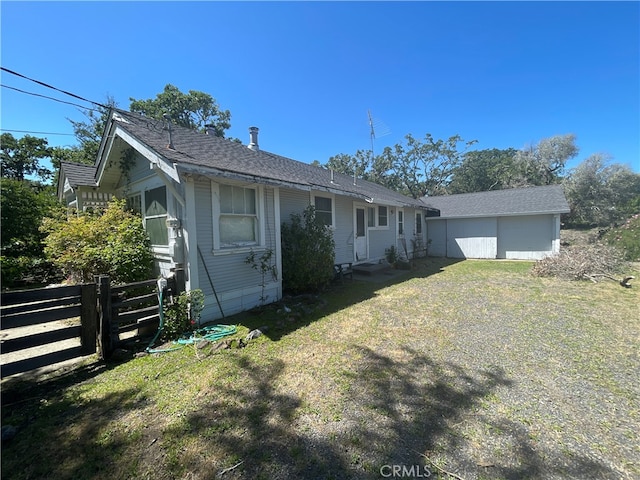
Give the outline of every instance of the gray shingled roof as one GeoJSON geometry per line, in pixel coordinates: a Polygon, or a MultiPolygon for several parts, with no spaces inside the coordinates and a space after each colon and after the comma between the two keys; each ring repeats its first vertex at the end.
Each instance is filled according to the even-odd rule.
{"type": "Polygon", "coordinates": [[[474,193],[428,197],[423,197],[422,201],[428,206],[439,209],[443,218],[460,218],[517,215],[550,214],[568,213],[570,210],[561,185],[544,186],[520,188],[474,193]]]}
{"type": "Polygon", "coordinates": [[[71,186],[71,187],[75,188],[79,186],[97,186],[95,178],[96,168],[94,165],[81,164],[68,162],[61,162],[61,172],[66,178],[71,186]]]}
{"type": "Polygon", "coordinates": [[[168,132],[163,126],[163,122],[125,111],[117,110],[113,117],[116,124],[156,153],[170,162],[185,170],[201,168],[205,171],[209,169],[225,173],[234,173],[254,177],[258,181],[272,181],[309,188],[332,191],[382,204],[409,206],[426,209],[425,204],[418,200],[407,197],[376,184],[359,179],[354,186],[353,178],[336,172],[331,182],[331,171],[262,150],[255,151],[238,142],[202,133],[178,126],[172,125],[172,136],[173,150],[168,148],[169,140],[168,132]]]}

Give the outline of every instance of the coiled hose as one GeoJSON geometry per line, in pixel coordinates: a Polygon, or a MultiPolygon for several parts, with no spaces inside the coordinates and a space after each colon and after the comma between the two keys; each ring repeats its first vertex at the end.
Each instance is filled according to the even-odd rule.
{"type": "Polygon", "coordinates": [[[198,329],[192,332],[187,332],[173,342],[174,347],[153,349],[152,347],[160,336],[164,327],[164,292],[167,287],[167,280],[163,278],[159,278],[157,283],[158,287],[159,319],[159,328],[155,335],[145,350],[148,353],[164,353],[178,350],[187,345],[203,340],[212,341],[216,341],[227,336],[235,334],[238,328],[234,325],[209,325],[198,329]]]}

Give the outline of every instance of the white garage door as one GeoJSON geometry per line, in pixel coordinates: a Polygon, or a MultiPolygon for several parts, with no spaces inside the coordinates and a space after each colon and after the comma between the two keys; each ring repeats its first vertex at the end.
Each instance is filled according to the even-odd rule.
{"type": "Polygon", "coordinates": [[[428,256],[443,257],[447,256],[446,245],[446,220],[429,220],[426,222],[427,226],[428,256]]]}
{"type": "Polygon", "coordinates": [[[497,250],[496,233],[497,235],[497,226],[496,217],[490,218],[464,219],[451,219],[447,221],[447,256],[450,258],[470,258],[491,259],[496,258],[497,250]]]}
{"type": "Polygon", "coordinates": [[[539,215],[535,216],[500,217],[498,221],[498,258],[511,259],[527,259],[536,260],[544,257],[548,255],[552,252],[552,243],[554,228],[554,219],[552,215],[539,215]]]}

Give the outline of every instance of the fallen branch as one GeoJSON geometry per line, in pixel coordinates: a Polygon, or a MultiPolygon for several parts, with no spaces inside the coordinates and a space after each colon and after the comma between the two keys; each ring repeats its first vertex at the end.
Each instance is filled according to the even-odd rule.
{"type": "Polygon", "coordinates": [[[441,473],[458,480],[466,480],[461,477],[440,467],[432,460],[426,455],[423,453],[415,451],[415,453],[417,453],[423,457],[441,473]]]}
{"type": "Polygon", "coordinates": [[[239,466],[244,463],[244,459],[243,461],[241,461],[231,467],[225,469],[220,472],[219,471],[218,477],[222,477],[225,474],[235,469],[239,466]]]}
{"type": "Polygon", "coordinates": [[[608,274],[600,273],[596,274],[586,275],[592,282],[597,283],[596,277],[602,277],[607,278],[619,283],[623,287],[627,288],[631,288],[633,286],[629,282],[635,278],[634,276],[626,276],[621,279],[616,278],[608,274]]]}

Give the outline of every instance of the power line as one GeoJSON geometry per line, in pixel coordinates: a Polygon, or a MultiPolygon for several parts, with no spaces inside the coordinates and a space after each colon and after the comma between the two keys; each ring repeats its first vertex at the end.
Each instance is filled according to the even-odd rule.
{"type": "Polygon", "coordinates": [[[43,86],[57,91],[67,95],[92,104],[103,108],[108,109],[109,107],[100,103],[92,101],[80,96],[53,86],[46,83],[29,77],[19,73],[11,70],[4,67],[0,67],[1,70],[11,74],[28,80],[43,86]]]}
{"type": "Polygon", "coordinates": [[[71,136],[75,136],[75,134],[69,133],[64,133],[46,132],[38,131],[20,130],[10,129],[0,128],[0,131],[5,132],[23,133],[32,134],[50,135],[71,136]]]}
{"type": "Polygon", "coordinates": [[[0,86],[6,88],[22,93],[47,99],[55,101],[60,103],[67,104],[81,108],[87,110],[97,110],[78,104],[58,99],[48,96],[32,92],[27,91],[14,87],[2,84],[0,86]]]}

